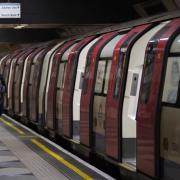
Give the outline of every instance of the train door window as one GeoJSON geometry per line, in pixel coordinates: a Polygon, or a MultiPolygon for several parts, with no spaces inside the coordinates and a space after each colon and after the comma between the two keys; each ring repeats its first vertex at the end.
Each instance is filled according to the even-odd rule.
{"type": "Polygon", "coordinates": [[[32,84],[34,71],[35,67],[34,66],[36,65],[32,64],[31,68],[30,77],[29,84],[32,84]]]}
{"type": "Polygon", "coordinates": [[[61,63],[60,66],[59,71],[57,84],[57,88],[63,88],[64,86],[64,72],[66,68],[66,63],[61,63]]]}
{"type": "Polygon", "coordinates": [[[111,67],[112,61],[108,61],[107,66],[105,79],[104,92],[104,94],[107,94],[108,86],[109,78],[111,67]]]}
{"type": "Polygon", "coordinates": [[[93,116],[93,123],[94,141],[94,147],[97,151],[104,152],[105,146],[104,148],[105,142],[105,138],[104,140],[105,132],[105,108],[106,102],[107,90],[109,78],[110,71],[111,65],[111,60],[109,59],[100,59],[98,62],[95,85],[94,93],[93,116]]]}
{"type": "Polygon", "coordinates": [[[4,72],[4,77],[7,84],[8,81],[8,72],[9,70],[7,65],[6,64],[4,72]]]}
{"type": "Polygon", "coordinates": [[[14,83],[16,83],[18,79],[19,73],[19,65],[17,63],[15,70],[15,74],[14,83]]]}
{"type": "Polygon", "coordinates": [[[98,66],[96,79],[95,88],[95,92],[98,93],[102,93],[103,84],[104,80],[104,76],[106,63],[105,61],[99,61],[98,66]]]}
{"type": "Polygon", "coordinates": [[[123,61],[125,57],[125,54],[122,52],[120,55],[119,62],[118,60],[118,65],[116,69],[115,85],[114,93],[114,97],[118,97],[121,80],[121,73],[123,66],[123,61]]]}
{"type": "Polygon", "coordinates": [[[171,46],[166,68],[164,85],[163,88],[162,102],[161,109],[161,115],[160,138],[160,150],[162,170],[161,174],[164,180],[165,179],[169,179],[178,180],[180,176],[180,170],[179,172],[180,162],[180,122],[179,118],[180,116],[180,35],[178,35],[173,42],[171,46]]]}
{"type": "Polygon", "coordinates": [[[90,71],[90,58],[91,60],[90,56],[91,58],[90,54],[88,54],[87,59],[87,61],[84,75],[83,86],[83,92],[82,90],[83,94],[86,94],[88,89],[88,83],[90,71]]]}
{"type": "Polygon", "coordinates": [[[64,84],[66,69],[67,65],[67,61],[61,61],[59,65],[59,70],[57,82],[56,98],[56,118],[58,121],[58,132],[61,133],[62,133],[62,100],[63,94],[64,84]]]}
{"type": "Polygon", "coordinates": [[[154,59],[155,53],[155,49],[157,42],[151,42],[151,44],[149,44],[147,52],[145,59],[145,61],[144,74],[142,84],[143,82],[141,100],[144,104],[148,104],[147,103],[149,99],[150,90],[151,86],[152,75],[153,73],[154,59]]]}
{"type": "Polygon", "coordinates": [[[176,103],[177,99],[178,88],[179,84],[180,74],[180,58],[178,57],[170,57],[168,60],[166,72],[164,88],[163,94],[163,98],[162,101],[164,102],[173,104],[176,103]]]}

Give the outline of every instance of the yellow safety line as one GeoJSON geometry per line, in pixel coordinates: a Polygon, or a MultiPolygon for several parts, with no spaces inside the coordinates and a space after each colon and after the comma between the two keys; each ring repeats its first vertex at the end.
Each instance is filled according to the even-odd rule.
{"type": "Polygon", "coordinates": [[[25,135],[25,133],[20,129],[15,126],[11,123],[1,118],[0,117],[0,121],[2,121],[2,122],[16,131],[20,134],[23,135],[25,135]]]}
{"type": "Polygon", "coordinates": [[[63,164],[67,167],[72,170],[79,175],[84,179],[89,180],[93,180],[93,178],[88,175],[78,168],[74,166],[74,165],[70,163],[61,156],[56,153],[52,151],[44,145],[37,140],[35,139],[31,139],[31,143],[32,142],[36,145],[41,149],[50,155],[63,164]]]}
{"type": "Polygon", "coordinates": [[[33,136],[29,135],[20,135],[17,137],[24,138],[35,138],[36,136],[31,135],[33,136]]]}

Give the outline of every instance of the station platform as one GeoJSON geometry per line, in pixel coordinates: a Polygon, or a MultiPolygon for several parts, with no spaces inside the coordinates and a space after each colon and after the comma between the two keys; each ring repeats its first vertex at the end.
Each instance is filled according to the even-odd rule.
{"type": "Polygon", "coordinates": [[[0,180],[61,180],[74,179],[72,180],[86,179],[90,180],[95,179],[100,180],[106,179],[110,180],[113,179],[112,177],[93,166],[84,161],[51,141],[19,123],[11,118],[4,114],[0,118],[0,180]]]}

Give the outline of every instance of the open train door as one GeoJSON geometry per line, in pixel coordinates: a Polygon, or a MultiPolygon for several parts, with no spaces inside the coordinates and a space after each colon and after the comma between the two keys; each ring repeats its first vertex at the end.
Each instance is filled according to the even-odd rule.
{"type": "Polygon", "coordinates": [[[79,55],[78,63],[77,68],[77,72],[75,82],[75,84],[73,96],[73,111],[72,115],[74,128],[73,126],[73,140],[79,141],[80,139],[80,131],[79,131],[78,127],[80,123],[80,105],[82,89],[83,80],[85,69],[86,61],[88,53],[92,46],[99,40],[101,36],[98,36],[98,37],[94,39],[83,48],[79,55]]]}
{"type": "Polygon", "coordinates": [[[102,36],[90,49],[87,56],[85,71],[84,76],[82,92],[81,96],[80,107],[80,140],[81,144],[88,146],[93,146],[95,138],[93,138],[94,132],[95,132],[93,127],[94,123],[93,116],[93,109],[94,91],[94,87],[96,78],[97,64],[97,59],[99,59],[101,51],[108,42],[112,40],[116,35],[117,37],[117,32],[110,32],[103,35],[102,36]]]}
{"type": "Polygon", "coordinates": [[[77,44],[71,51],[70,56],[69,54],[68,61],[66,71],[66,75],[64,79],[64,90],[62,100],[62,105],[63,103],[62,109],[63,131],[63,135],[69,138],[72,138],[74,134],[74,136],[78,136],[79,134],[79,121],[73,121],[73,96],[76,77],[77,73],[77,69],[79,57],[81,51],[84,47],[85,46],[95,38],[94,36],[84,37],[81,41],[80,40],[77,44]]]}
{"type": "MultiPolygon", "coordinates": [[[[134,148],[134,142],[136,138],[136,121],[130,121],[129,122],[127,118],[124,122],[122,117],[123,113],[123,106],[125,89],[128,70],[129,60],[131,51],[135,42],[144,34],[151,28],[151,24],[147,24],[145,25],[137,26],[132,29],[119,41],[114,49],[113,56],[112,64],[110,72],[110,76],[109,80],[107,96],[106,107],[106,120],[105,124],[106,128],[106,155],[121,162],[123,158],[121,157],[133,156],[132,148],[134,148]],[[121,151],[124,147],[125,143],[131,145],[125,151],[121,151]],[[127,132],[123,134],[125,127],[127,132]],[[111,144],[111,146],[108,145],[111,144]]],[[[135,56],[131,60],[135,65],[135,56]]],[[[137,72],[136,75],[137,77],[137,72]]]]}
{"type": "Polygon", "coordinates": [[[57,131],[57,133],[62,134],[62,102],[63,84],[63,80],[66,68],[68,56],[73,47],[75,43],[73,40],[65,42],[61,47],[60,45],[59,49],[56,52],[52,61],[52,66],[49,79],[49,83],[48,87],[46,103],[46,115],[45,126],[51,134],[53,136],[55,135],[55,131],[57,131]]]}
{"type": "Polygon", "coordinates": [[[140,95],[137,113],[137,170],[151,177],[156,178],[172,179],[174,180],[179,179],[180,175],[179,171],[180,163],[180,144],[179,140],[180,134],[180,126],[179,119],[180,111],[179,107],[180,101],[179,97],[180,59],[179,57],[180,51],[179,35],[180,31],[180,19],[175,19],[170,22],[155,34],[150,40],[146,49],[145,62],[142,78],[140,91],[140,95]],[[160,159],[160,154],[161,156],[161,162],[160,159]]]}

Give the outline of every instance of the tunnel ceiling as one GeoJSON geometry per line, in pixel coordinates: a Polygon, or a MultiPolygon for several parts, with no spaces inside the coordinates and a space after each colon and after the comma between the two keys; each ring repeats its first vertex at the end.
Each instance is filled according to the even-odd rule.
{"type": "Polygon", "coordinates": [[[69,0],[0,0],[0,2],[17,2],[21,3],[22,15],[21,19],[8,20],[6,19],[0,19],[1,23],[35,24],[92,24],[117,23],[143,17],[151,16],[152,15],[163,12],[170,11],[180,8],[180,0],[112,0],[108,1],[102,0],[75,0],[77,1],[69,0]]]}
{"type": "Polygon", "coordinates": [[[75,0],[77,1],[69,0],[0,0],[1,3],[12,2],[10,3],[16,2],[21,3],[21,19],[0,19],[0,41],[8,41],[7,39],[3,39],[2,36],[10,36],[12,41],[30,41],[30,39],[26,39],[24,38],[30,34],[34,34],[33,37],[37,39],[31,39],[36,41],[47,40],[60,37],[68,37],[73,35],[84,34],[90,31],[95,31],[112,26],[114,24],[121,23],[137,19],[149,17],[155,15],[159,15],[163,13],[176,11],[180,9],[180,0],[113,0],[109,1],[101,0],[75,0]],[[20,25],[24,25],[23,29],[15,29],[20,25]],[[22,37],[20,37],[22,33],[22,37]]]}

